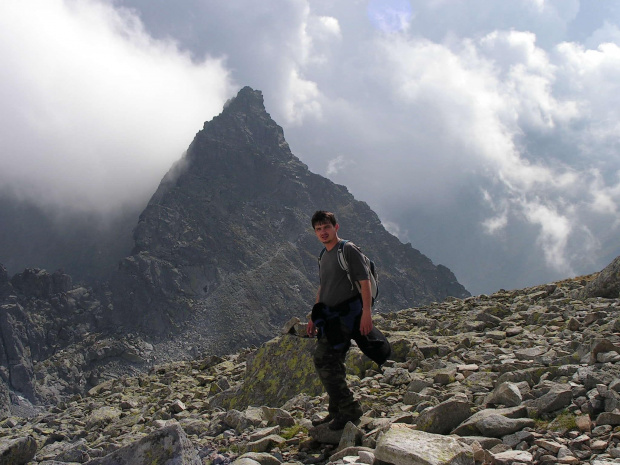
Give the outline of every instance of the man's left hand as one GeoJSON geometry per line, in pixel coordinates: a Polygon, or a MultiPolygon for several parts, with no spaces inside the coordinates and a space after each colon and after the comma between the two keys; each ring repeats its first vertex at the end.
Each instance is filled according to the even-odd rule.
{"type": "Polygon", "coordinates": [[[372,318],[370,310],[363,310],[360,325],[360,333],[363,335],[367,335],[372,331],[373,327],[372,318]]]}

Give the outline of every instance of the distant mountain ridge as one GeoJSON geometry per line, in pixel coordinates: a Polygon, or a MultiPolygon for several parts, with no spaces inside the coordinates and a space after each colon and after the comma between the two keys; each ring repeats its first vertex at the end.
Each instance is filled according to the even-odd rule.
{"type": "Polygon", "coordinates": [[[118,320],[128,328],[136,328],[163,336],[172,330],[185,334],[200,347],[218,351],[261,342],[273,335],[273,328],[292,316],[304,316],[313,301],[317,284],[317,256],[321,248],[311,230],[310,217],[316,209],[334,210],[341,224],[341,237],[353,240],[376,261],[380,271],[380,297],[377,303],[377,311],[393,310],[441,300],[448,296],[465,297],[469,294],[447,267],[434,265],[427,257],[387,232],[374,212],[364,202],[356,201],[346,188],[310,171],[290,150],[281,129],[265,110],[261,92],[246,87],[227,103],[222,113],[204,125],[181,160],[167,174],[141,216],[134,233],[135,245],[132,255],[122,260],[113,285],[118,320]]]}

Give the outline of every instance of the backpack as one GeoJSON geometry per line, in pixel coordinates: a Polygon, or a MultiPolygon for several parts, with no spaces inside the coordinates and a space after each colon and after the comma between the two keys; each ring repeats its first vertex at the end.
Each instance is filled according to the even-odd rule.
{"type": "MultiPolygon", "coordinates": [[[[352,244],[360,253],[369,276],[371,290],[372,304],[373,306],[379,292],[378,285],[378,276],[374,262],[365,255],[358,246],[352,243],[352,244]]],[[[338,246],[337,257],[339,265],[347,274],[348,278],[353,288],[354,285],[361,294],[361,287],[357,281],[353,282],[349,271],[349,267],[344,254],[344,247],[348,240],[340,240],[338,246]]],[[[320,268],[320,261],[326,250],[324,247],[318,258],[320,268]]]]}

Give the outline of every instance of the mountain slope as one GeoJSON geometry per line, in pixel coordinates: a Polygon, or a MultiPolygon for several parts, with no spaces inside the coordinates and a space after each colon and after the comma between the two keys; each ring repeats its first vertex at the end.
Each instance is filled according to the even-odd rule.
{"type": "Polygon", "coordinates": [[[427,257],[387,232],[368,205],[355,199],[345,188],[311,172],[290,150],[282,131],[265,110],[261,93],[246,87],[226,105],[222,113],[204,125],[190,146],[185,157],[176,164],[165,177],[142,214],[134,234],[135,244],[133,254],[122,261],[113,282],[117,324],[165,337],[171,333],[184,335],[184,341],[191,340],[195,351],[209,350],[217,353],[261,342],[272,336],[274,326],[294,315],[304,316],[314,299],[317,282],[317,256],[321,248],[311,230],[310,217],[316,209],[334,210],[341,224],[341,237],[353,240],[378,263],[381,293],[376,310],[385,311],[441,300],[448,296],[464,297],[469,294],[446,267],[434,265],[427,257]]]}

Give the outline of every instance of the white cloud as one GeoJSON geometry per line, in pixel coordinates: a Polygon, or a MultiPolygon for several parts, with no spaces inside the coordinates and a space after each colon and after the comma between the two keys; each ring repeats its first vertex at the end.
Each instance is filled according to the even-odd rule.
{"type": "Polygon", "coordinates": [[[339,172],[352,164],[351,160],[347,160],[344,156],[341,155],[333,159],[328,162],[327,171],[327,176],[332,176],[338,174],[339,172]]]}
{"type": "Polygon", "coordinates": [[[318,21],[326,35],[340,39],[342,38],[342,34],[339,22],[336,18],[328,16],[318,16],[318,21]]]}
{"type": "Polygon", "coordinates": [[[4,71],[0,73],[0,138],[2,145],[0,164],[0,181],[3,187],[38,203],[62,205],[81,210],[113,210],[126,203],[143,202],[153,191],[174,160],[179,158],[203,122],[219,112],[224,101],[231,93],[230,79],[222,60],[209,58],[196,63],[173,42],[153,40],[145,31],[137,17],[127,10],[119,10],[96,0],[30,0],[26,2],[3,2],[0,6],[0,55],[4,71]]]}
{"type": "Polygon", "coordinates": [[[288,88],[286,89],[285,112],[287,124],[295,125],[299,125],[303,123],[304,119],[309,116],[319,119],[322,114],[322,108],[319,100],[320,94],[316,83],[305,79],[301,77],[297,69],[291,69],[289,77],[288,88]]]}
{"type": "Polygon", "coordinates": [[[620,192],[618,141],[620,130],[620,45],[617,39],[620,11],[608,2],[580,2],[576,0],[527,0],[512,2],[421,0],[373,3],[375,12],[366,1],[278,0],[266,4],[243,0],[233,2],[114,0],[114,5],[127,4],[139,11],[148,31],[132,12],[93,1],[29,0],[0,4],[0,100],[0,138],[11,157],[1,156],[0,179],[6,185],[2,172],[11,172],[11,186],[24,192],[44,191],[59,201],[77,197],[83,205],[98,203],[89,197],[117,183],[108,206],[132,196],[123,190],[129,185],[154,183],[187,145],[201,123],[220,111],[223,101],[232,95],[230,80],[262,90],[267,109],[282,127],[292,148],[312,170],[329,175],[371,205],[390,228],[432,258],[448,266],[476,292],[509,277],[522,281],[500,284],[507,287],[534,283],[523,280],[546,279],[559,269],[583,272],[616,249],[620,192]],[[385,6],[398,5],[390,19],[385,21],[385,6]],[[487,274],[475,277],[472,261],[487,274]],[[130,172],[145,173],[132,178],[130,172]]]}
{"type": "Polygon", "coordinates": [[[541,230],[538,240],[547,261],[552,266],[558,270],[569,275],[574,274],[569,261],[566,255],[566,249],[569,237],[572,231],[571,220],[548,206],[538,203],[532,202],[524,204],[524,211],[529,221],[540,226],[541,230]]]}

